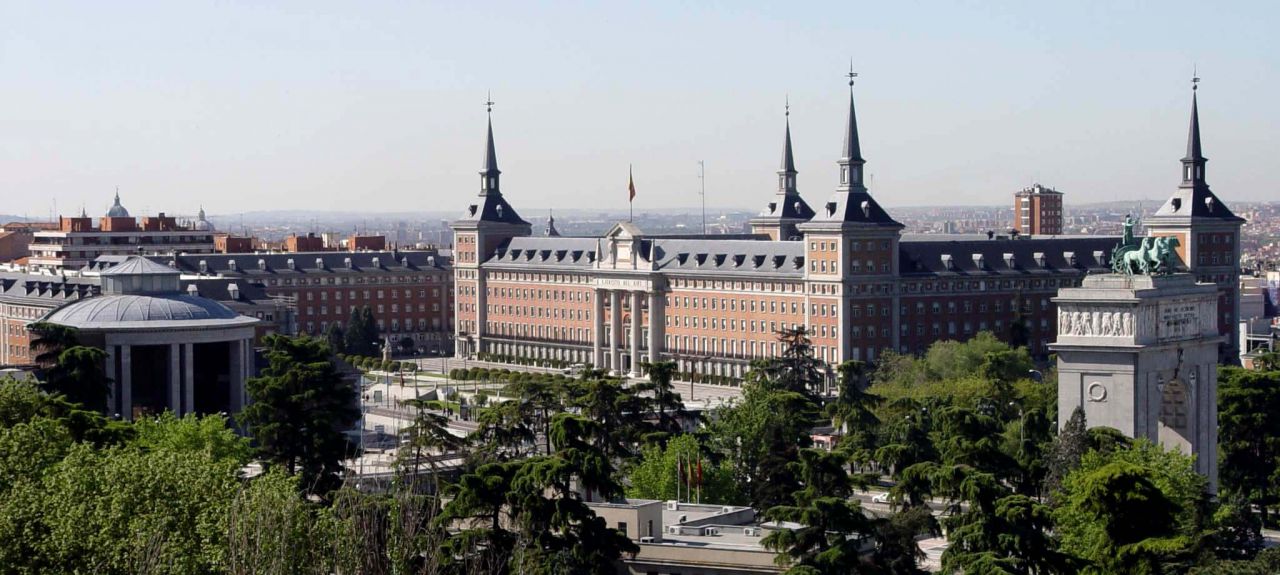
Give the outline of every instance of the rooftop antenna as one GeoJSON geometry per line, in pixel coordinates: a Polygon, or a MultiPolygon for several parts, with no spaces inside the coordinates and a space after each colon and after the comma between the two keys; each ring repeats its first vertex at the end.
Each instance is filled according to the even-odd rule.
{"type": "MultiPolygon", "coordinates": [[[[698,160],[699,169],[700,191],[702,227],[702,233],[704,236],[707,234],[706,219],[705,183],[705,160],[698,160]]],[[[788,115],[789,113],[789,103],[788,105],[788,115]]]]}

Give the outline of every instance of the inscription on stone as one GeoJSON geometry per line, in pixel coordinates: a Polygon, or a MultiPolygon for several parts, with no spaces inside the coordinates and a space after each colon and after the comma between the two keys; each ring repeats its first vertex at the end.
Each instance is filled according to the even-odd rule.
{"type": "Polygon", "coordinates": [[[1172,302],[1161,302],[1159,306],[1158,338],[1161,342],[1193,338],[1199,335],[1201,322],[1200,315],[1200,307],[1196,302],[1174,301],[1172,302]]]}

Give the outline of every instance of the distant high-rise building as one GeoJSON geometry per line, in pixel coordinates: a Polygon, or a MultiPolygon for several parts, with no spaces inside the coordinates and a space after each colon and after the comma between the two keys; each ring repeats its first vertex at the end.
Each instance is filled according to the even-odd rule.
{"type": "Polygon", "coordinates": [[[1058,235],[1063,233],[1063,193],[1044,187],[1038,183],[1015,193],[1014,206],[1014,219],[1012,228],[1020,233],[1035,235],[1058,235]]]}

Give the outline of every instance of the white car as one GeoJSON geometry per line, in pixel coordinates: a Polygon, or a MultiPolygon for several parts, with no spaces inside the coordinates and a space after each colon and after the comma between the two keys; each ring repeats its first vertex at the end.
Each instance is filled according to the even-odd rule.
{"type": "Polygon", "coordinates": [[[890,495],[889,492],[881,492],[872,497],[871,501],[874,503],[886,504],[889,503],[889,499],[890,495]]]}

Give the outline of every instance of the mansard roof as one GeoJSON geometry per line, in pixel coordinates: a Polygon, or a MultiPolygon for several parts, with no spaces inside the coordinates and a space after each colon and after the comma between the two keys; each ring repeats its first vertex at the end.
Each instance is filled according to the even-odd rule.
{"type": "Polygon", "coordinates": [[[1122,241],[1120,237],[1102,236],[1065,236],[1006,238],[989,239],[981,235],[956,235],[906,234],[899,243],[900,271],[903,277],[924,275],[937,276],[1002,276],[1101,273],[1110,272],[1109,258],[1113,248],[1122,241]]]}
{"type": "Polygon", "coordinates": [[[195,254],[171,256],[156,256],[149,259],[188,275],[263,276],[321,274],[354,274],[377,271],[386,272],[397,272],[446,271],[452,268],[449,258],[436,252],[426,251],[363,251],[357,252],[246,253],[238,254],[195,254]]]}
{"type": "Polygon", "coordinates": [[[653,252],[657,270],[670,273],[715,274],[736,274],[754,276],[793,278],[803,278],[805,270],[805,242],[785,242],[754,240],[686,239],[659,239],[654,240],[653,252]]]}
{"type": "Polygon", "coordinates": [[[513,237],[501,245],[492,256],[484,260],[483,267],[506,267],[511,266],[565,269],[589,269],[593,267],[598,256],[597,250],[599,246],[597,238],[585,237],[547,236],[539,237],[531,236],[513,237]]]}

